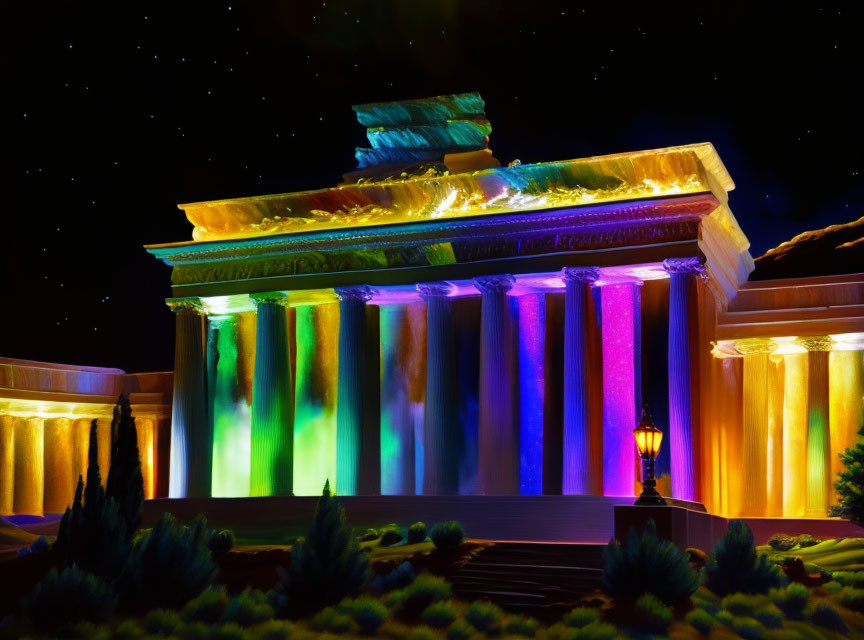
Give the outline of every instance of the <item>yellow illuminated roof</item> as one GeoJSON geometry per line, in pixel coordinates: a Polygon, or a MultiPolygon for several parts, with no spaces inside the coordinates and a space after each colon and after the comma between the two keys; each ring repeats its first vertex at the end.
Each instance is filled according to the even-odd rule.
{"type": "Polygon", "coordinates": [[[351,184],[328,189],[204,202],[179,205],[194,226],[193,240],[204,241],[298,232],[515,212],[705,192],[712,192],[722,204],[735,185],[710,142],[690,145],[562,161],[495,168],[468,173],[434,173],[375,182],[351,184]]]}

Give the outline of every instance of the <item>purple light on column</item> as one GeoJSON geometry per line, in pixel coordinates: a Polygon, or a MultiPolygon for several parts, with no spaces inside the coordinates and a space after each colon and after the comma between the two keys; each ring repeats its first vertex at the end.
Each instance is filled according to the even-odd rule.
{"type": "Polygon", "coordinates": [[[541,293],[533,293],[518,297],[519,367],[520,431],[520,491],[522,495],[542,495],[543,465],[543,436],[545,393],[545,334],[546,318],[545,295],[541,293]]]}
{"type": "Polygon", "coordinates": [[[633,496],[634,492],[636,450],[632,431],[636,423],[636,407],[638,399],[636,395],[637,376],[636,359],[638,337],[639,303],[639,283],[607,284],[601,288],[603,379],[603,493],[607,496],[633,496]]]}

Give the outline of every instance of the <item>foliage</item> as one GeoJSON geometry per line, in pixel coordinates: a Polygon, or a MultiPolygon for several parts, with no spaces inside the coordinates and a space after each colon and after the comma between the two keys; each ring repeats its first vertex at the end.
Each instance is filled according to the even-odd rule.
{"type": "Polygon", "coordinates": [[[771,589],[768,594],[773,603],[785,614],[787,618],[795,620],[800,620],[804,618],[803,612],[809,600],[810,593],[807,587],[798,583],[790,583],[786,588],[771,589]]]}
{"type": "Polygon", "coordinates": [[[391,525],[384,529],[381,535],[380,546],[385,547],[392,546],[401,542],[402,542],[403,538],[402,530],[396,525],[391,525]]]}
{"type": "Polygon", "coordinates": [[[224,623],[233,622],[245,628],[261,623],[273,618],[275,613],[273,608],[268,603],[265,594],[259,590],[253,589],[245,589],[244,591],[228,599],[217,622],[224,623]]]}
{"type": "Polygon", "coordinates": [[[368,558],[362,553],[345,520],[344,509],[330,492],[328,480],[316,507],[313,523],[305,539],[300,538],[291,550],[291,562],[288,571],[281,570],[278,589],[288,597],[288,607],[295,614],[309,613],[328,605],[334,604],[359,590],[368,578],[368,558]]]}
{"type": "Polygon", "coordinates": [[[472,625],[465,620],[460,618],[452,623],[446,630],[447,640],[467,640],[476,633],[476,632],[472,625]]]}
{"type": "Polygon", "coordinates": [[[836,581],[832,580],[820,586],[827,593],[831,595],[835,595],[839,593],[843,590],[843,585],[836,581]]]}
{"type": "Polygon", "coordinates": [[[838,571],[831,574],[832,579],[845,586],[852,586],[858,588],[864,588],[864,571],[848,572],[850,571],[838,571]]]}
{"type": "Polygon", "coordinates": [[[181,617],[177,611],[168,609],[154,609],[148,613],[144,620],[144,629],[149,633],[155,635],[174,635],[175,630],[181,625],[181,617]]]}
{"type": "Polygon", "coordinates": [[[376,529],[370,528],[366,530],[366,531],[359,535],[357,537],[360,542],[366,542],[376,540],[381,537],[381,533],[376,529]]]}
{"type": "Polygon", "coordinates": [[[211,640],[244,640],[245,636],[244,630],[238,625],[234,623],[227,623],[213,629],[209,632],[208,639],[211,640]]]}
{"type": "Polygon", "coordinates": [[[842,605],[847,608],[864,614],[864,589],[849,587],[842,592],[841,601],[842,605]]]}
{"type": "Polygon", "coordinates": [[[672,609],[650,593],[646,593],[638,598],[633,606],[633,612],[634,618],[638,623],[640,628],[657,633],[666,633],[673,620],[673,613],[672,609]]]}
{"type": "Polygon", "coordinates": [[[722,611],[717,617],[718,621],[733,629],[737,635],[746,640],[763,640],[766,636],[766,630],[758,621],[752,618],[741,616],[736,616],[726,611],[722,611]]]}
{"type": "Polygon", "coordinates": [[[140,526],[144,498],[143,481],[137,439],[137,432],[129,398],[121,394],[114,408],[111,426],[111,449],[110,464],[106,482],[105,495],[117,504],[119,513],[125,524],[126,540],[130,541],[140,526]]]}
{"type": "Polygon", "coordinates": [[[117,595],[106,581],[83,571],[73,564],[59,572],[53,567],[48,573],[36,586],[30,597],[24,601],[24,612],[37,629],[55,631],[67,630],[79,621],[102,622],[108,620],[114,613],[117,603],[117,595]]]}
{"type": "Polygon", "coordinates": [[[846,625],[841,616],[834,606],[826,602],[820,602],[815,605],[810,613],[810,621],[814,624],[838,633],[844,633],[848,630],[846,625]]]}
{"type": "Polygon", "coordinates": [[[536,619],[521,615],[516,615],[511,617],[506,621],[505,630],[507,634],[532,638],[535,636],[540,628],[540,624],[536,619]]]}
{"type": "Polygon", "coordinates": [[[233,547],[235,543],[235,537],[232,531],[227,529],[212,532],[208,541],[208,547],[212,555],[217,558],[226,555],[233,547]]]}
{"type": "Polygon", "coordinates": [[[488,601],[477,600],[470,604],[465,613],[464,618],[479,631],[483,632],[496,623],[500,623],[504,615],[503,609],[488,601]]]}
{"type": "Polygon", "coordinates": [[[433,630],[428,627],[421,626],[413,629],[408,636],[408,640],[439,640],[438,634],[433,630]]]}
{"type": "Polygon", "coordinates": [[[465,532],[461,524],[455,521],[445,521],[434,525],[430,530],[429,535],[435,547],[440,550],[450,550],[458,548],[462,545],[465,539],[465,532]]]}
{"type": "Polygon", "coordinates": [[[674,606],[686,600],[699,586],[699,574],[690,567],[688,555],[669,541],[657,539],[655,522],[649,518],[642,535],[631,529],[626,542],[623,546],[611,541],[604,550],[604,568],[602,580],[602,589],[622,604],[632,603],[645,593],[650,593],[665,603],[674,606]]]}
{"type": "Polygon", "coordinates": [[[772,564],[766,554],[757,554],[754,544],[753,534],[749,527],[741,520],[731,520],[727,533],[717,542],[705,568],[705,586],[720,597],[732,593],[767,593],[769,589],[781,586],[784,581],[783,575],[778,567],[772,564]]]}
{"type": "Polygon", "coordinates": [[[588,607],[579,607],[573,609],[562,617],[562,623],[566,626],[576,628],[582,628],[589,624],[600,620],[600,611],[594,608],[588,607]]]}
{"type": "Polygon", "coordinates": [[[707,611],[701,608],[695,608],[686,615],[685,620],[701,634],[707,636],[710,634],[716,622],[714,617],[707,611]]]}
{"type": "Polygon", "coordinates": [[[381,603],[378,599],[368,596],[360,596],[351,602],[349,611],[355,622],[359,628],[361,634],[366,635],[375,635],[380,626],[387,620],[389,611],[386,606],[381,603]]]}
{"type": "Polygon", "coordinates": [[[768,540],[767,544],[777,551],[788,551],[795,547],[798,543],[796,537],[780,533],[782,534],[773,534],[768,540]]]}
{"type": "Polygon", "coordinates": [[[247,630],[247,636],[252,640],[289,640],[292,636],[294,632],[294,626],[292,622],[281,620],[269,620],[247,630]]]}
{"type": "Polygon", "coordinates": [[[421,615],[422,622],[432,628],[443,629],[449,627],[457,618],[459,614],[459,608],[453,601],[447,600],[446,601],[434,602],[424,609],[421,615]]]}
{"type": "Polygon", "coordinates": [[[375,594],[383,594],[388,593],[396,589],[400,589],[405,587],[412,583],[416,578],[416,574],[411,563],[407,561],[403,561],[394,569],[388,573],[380,576],[376,576],[370,583],[369,590],[375,594]]]}
{"type": "Polygon", "coordinates": [[[182,610],[182,616],[185,621],[190,622],[201,622],[207,624],[213,624],[217,622],[224,611],[228,603],[228,598],[225,588],[219,588],[217,589],[212,588],[204,590],[186,603],[182,610]]]}
{"type": "Polygon", "coordinates": [[[451,595],[451,585],[442,578],[423,572],[412,583],[401,591],[402,597],[400,608],[400,615],[410,620],[416,619],[431,603],[449,599],[451,595]]]}
{"type": "Polygon", "coordinates": [[[323,632],[328,631],[334,633],[345,633],[351,630],[352,626],[352,617],[346,613],[339,612],[336,608],[330,606],[322,609],[311,618],[309,622],[309,628],[315,631],[323,632]]]}
{"type": "Polygon", "coordinates": [[[21,548],[16,551],[16,555],[19,557],[23,556],[36,554],[45,552],[49,550],[51,546],[44,535],[41,535],[29,545],[21,548]]]}
{"type": "Polygon", "coordinates": [[[90,429],[86,483],[79,477],[72,506],[67,508],[60,522],[58,535],[53,547],[62,567],[68,567],[74,564],[87,573],[91,573],[112,582],[118,579],[124,569],[130,550],[125,523],[114,500],[108,498],[102,485],[98,457],[97,421],[93,419],[90,429]]]}
{"type": "MultiPolygon", "coordinates": [[[[859,526],[864,526],[864,439],[859,438],[855,446],[845,450],[840,456],[845,469],[838,474],[834,485],[839,499],[839,504],[831,507],[828,515],[844,518],[859,526]]],[[[858,432],[859,436],[864,436],[864,425],[858,432]]]]}
{"type": "Polygon", "coordinates": [[[408,529],[408,544],[416,544],[425,541],[427,534],[427,527],[421,520],[411,525],[408,529]]]}
{"type": "Polygon", "coordinates": [[[218,571],[218,567],[211,557],[207,545],[209,537],[206,527],[206,519],[200,514],[188,526],[178,522],[171,514],[165,513],[151,530],[137,542],[129,561],[128,596],[137,609],[147,609],[157,606],[179,608],[198,595],[208,586],[218,571]]]}

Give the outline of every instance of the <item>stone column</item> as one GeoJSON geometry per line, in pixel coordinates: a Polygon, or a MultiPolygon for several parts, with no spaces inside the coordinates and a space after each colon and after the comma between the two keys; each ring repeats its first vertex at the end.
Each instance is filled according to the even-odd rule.
{"type": "Polygon", "coordinates": [[[14,438],[14,418],[9,415],[0,415],[0,516],[13,515],[15,463],[14,438]]]}
{"type": "MultiPolygon", "coordinates": [[[[209,497],[211,492],[212,435],[207,396],[206,381],[203,308],[198,299],[168,299],[168,304],[176,314],[175,357],[174,368],[174,388],[172,412],[170,480],[169,496],[173,498],[198,497],[209,497]]],[[[107,472],[102,470],[103,477],[107,476],[107,472]]]]}
{"type": "Polygon", "coordinates": [[[380,456],[376,469],[372,453],[376,448],[380,452],[380,421],[375,425],[366,406],[374,400],[367,396],[371,380],[367,380],[367,302],[372,299],[373,290],[366,286],[336,288],[340,303],[340,316],[338,350],[337,435],[337,479],[336,490],[341,495],[351,495],[380,493],[380,456]]]}
{"type": "Polygon", "coordinates": [[[516,411],[517,402],[514,369],[515,364],[512,323],[507,293],[515,283],[514,276],[507,274],[474,278],[474,283],[481,293],[481,328],[479,414],[478,439],[479,459],[478,488],[481,495],[519,494],[520,485],[520,441],[516,411]]]}
{"type": "Polygon", "coordinates": [[[250,496],[278,496],[293,495],[293,389],[291,375],[286,306],[288,302],[287,295],[280,292],[251,295],[257,307],[256,353],[254,373],[251,433],[250,496]]]}
{"type": "Polygon", "coordinates": [[[42,418],[15,418],[14,423],[15,466],[15,476],[13,484],[13,510],[15,514],[24,515],[43,515],[44,483],[44,422],[42,418]]]}
{"type": "Polygon", "coordinates": [[[796,343],[808,351],[807,422],[807,456],[806,469],[807,487],[805,509],[805,517],[827,517],[828,499],[832,482],[830,475],[829,408],[829,394],[828,373],[829,357],[834,341],[830,336],[810,336],[797,338],[796,343]]]}
{"type": "Polygon", "coordinates": [[[67,506],[71,506],[73,501],[77,476],[73,472],[72,423],[69,418],[50,418],[44,420],[44,513],[64,513],[67,506]]]}
{"type": "Polygon", "coordinates": [[[767,511],[769,425],[768,420],[768,379],[769,355],[776,347],[775,343],[767,339],[753,338],[735,342],[735,349],[743,354],[743,384],[742,457],[740,466],[741,480],[741,516],[765,516],[767,511]]]}
{"type": "Polygon", "coordinates": [[[696,302],[690,292],[695,275],[704,276],[705,268],[698,257],[666,259],[663,264],[670,277],[669,306],[669,334],[668,345],[669,431],[671,490],[673,498],[692,501],[696,500],[692,427],[691,394],[691,338],[696,329],[690,327],[690,309],[696,302]]]}
{"type": "Polygon", "coordinates": [[[454,346],[455,346],[450,302],[448,298],[454,288],[451,284],[444,282],[417,284],[417,289],[426,303],[427,331],[426,374],[426,396],[423,439],[424,465],[423,482],[423,495],[454,495],[458,493],[459,438],[456,405],[454,346]]]}
{"type": "Polygon", "coordinates": [[[588,298],[591,294],[591,286],[599,277],[599,269],[595,267],[574,267],[563,269],[565,285],[564,356],[564,422],[562,492],[566,495],[590,494],[591,479],[595,474],[594,469],[600,466],[598,460],[592,460],[590,453],[590,406],[588,366],[587,322],[588,298]]]}

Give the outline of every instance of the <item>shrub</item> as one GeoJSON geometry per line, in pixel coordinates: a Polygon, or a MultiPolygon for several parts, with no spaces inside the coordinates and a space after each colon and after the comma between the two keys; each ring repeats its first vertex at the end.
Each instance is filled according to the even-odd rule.
{"type": "Polygon", "coordinates": [[[691,601],[695,606],[703,608],[712,615],[716,615],[720,609],[720,599],[710,591],[704,587],[699,587],[691,597],[691,601]]]}
{"type": "Polygon", "coordinates": [[[230,598],[225,605],[218,622],[223,623],[233,622],[245,628],[267,621],[274,617],[274,609],[269,605],[265,594],[259,590],[247,589],[242,592],[230,598]]]}
{"type": "Polygon", "coordinates": [[[345,520],[345,513],[340,503],[331,495],[328,480],[317,505],[313,522],[306,538],[300,538],[291,550],[291,561],[289,569],[280,571],[280,580],[277,588],[288,597],[288,607],[294,615],[315,611],[325,606],[334,604],[357,591],[366,582],[368,575],[368,558],[362,553],[345,520]]]}
{"type": "Polygon", "coordinates": [[[416,578],[416,574],[411,563],[407,561],[403,561],[394,569],[388,573],[374,578],[370,584],[369,588],[372,593],[379,594],[384,594],[394,590],[404,588],[413,582],[416,578]]]}
{"type": "Polygon", "coordinates": [[[471,625],[481,632],[486,631],[490,626],[501,622],[504,614],[502,609],[493,603],[486,601],[479,600],[471,603],[466,610],[464,617],[471,625]]]}
{"type": "Polygon", "coordinates": [[[210,584],[219,569],[206,548],[209,537],[206,528],[206,519],[200,514],[188,526],[178,522],[171,514],[165,513],[147,535],[142,538],[134,549],[129,561],[129,596],[135,608],[144,610],[155,607],[179,608],[198,595],[210,584]]]}
{"type": "Polygon", "coordinates": [[[686,615],[685,620],[701,634],[705,636],[709,636],[715,624],[715,619],[711,614],[704,609],[700,608],[695,608],[686,615]]]}
{"type": "Polygon", "coordinates": [[[805,586],[798,583],[791,583],[786,588],[774,589],[770,590],[769,597],[778,608],[785,614],[787,618],[798,620],[804,619],[803,613],[809,599],[809,590],[805,586]]]}
{"type": "Polygon", "coordinates": [[[456,619],[446,630],[447,640],[466,640],[476,633],[475,629],[464,619],[456,619]]]}
{"type": "Polygon", "coordinates": [[[757,611],[755,613],[753,617],[768,629],[777,629],[782,628],[784,620],[783,612],[773,604],[767,603],[757,611]]]}
{"type": "Polygon", "coordinates": [[[268,620],[247,630],[247,636],[252,640],[290,640],[294,631],[294,626],[291,622],[283,620],[268,620]]]}
{"type": "Polygon", "coordinates": [[[830,604],[826,602],[819,602],[814,607],[810,614],[810,619],[812,623],[838,633],[845,633],[848,629],[839,612],[830,604]]]}
{"type": "Polygon", "coordinates": [[[211,553],[215,557],[220,557],[226,555],[233,547],[235,543],[235,537],[232,531],[227,529],[212,532],[209,538],[208,547],[211,553]]]}
{"type": "Polygon", "coordinates": [[[665,603],[674,606],[686,600],[699,587],[699,574],[691,568],[687,554],[670,542],[658,539],[654,521],[649,519],[642,534],[630,529],[626,543],[622,546],[611,540],[604,550],[604,567],[601,586],[605,592],[615,598],[618,603],[631,603],[644,594],[649,592],[665,603]]]}
{"type": "Polygon", "coordinates": [[[328,631],[334,633],[346,633],[352,629],[352,620],[351,616],[345,613],[341,613],[333,607],[324,607],[309,620],[309,628],[315,631],[323,632],[328,631]]]}
{"type": "Polygon", "coordinates": [[[425,541],[427,534],[427,528],[424,522],[418,521],[408,527],[408,544],[416,544],[425,541]]]}
{"type": "Polygon", "coordinates": [[[797,543],[797,539],[793,536],[786,534],[774,534],[769,539],[767,544],[777,551],[788,551],[795,547],[797,543]]]}
{"type": "MultiPolygon", "coordinates": [[[[829,515],[844,518],[859,526],[864,526],[864,444],[859,437],[859,442],[853,447],[847,449],[839,455],[845,469],[838,474],[834,486],[837,492],[840,504],[830,508],[829,515]]],[[[858,434],[864,437],[864,424],[858,434]]]]}
{"type": "Polygon", "coordinates": [[[244,640],[245,636],[244,631],[240,626],[235,623],[227,623],[212,629],[209,633],[208,638],[211,640],[244,640]]]}
{"type": "Polygon", "coordinates": [[[434,525],[430,530],[429,535],[435,547],[440,550],[452,550],[460,547],[463,543],[465,539],[465,532],[461,524],[455,521],[446,521],[434,525]]]}
{"type": "Polygon", "coordinates": [[[864,613],[864,590],[851,587],[845,589],[842,593],[841,601],[843,606],[849,609],[863,613],[864,613]]]}
{"type": "Polygon", "coordinates": [[[401,542],[403,538],[402,532],[400,528],[396,526],[392,526],[385,529],[382,534],[381,537],[380,545],[385,547],[392,546],[401,542]]]}
{"type": "Polygon", "coordinates": [[[125,523],[126,540],[131,541],[135,533],[139,529],[144,498],[144,486],[137,440],[137,431],[129,398],[121,393],[114,408],[111,426],[111,447],[110,464],[106,481],[105,497],[114,501],[118,508],[119,515],[125,523]]]}
{"type": "Polygon", "coordinates": [[[579,607],[573,609],[562,617],[562,622],[566,627],[582,628],[589,624],[600,620],[601,615],[598,609],[587,607],[579,607]]]}
{"type": "Polygon", "coordinates": [[[613,640],[619,637],[618,631],[614,625],[598,621],[593,622],[579,630],[575,635],[575,640],[613,640]]]}
{"type": "Polygon", "coordinates": [[[536,635],[540,627],[539,622],[533,618],[521,615],[516,615],[511,617],[506,621],[505,630],[507,634],[532,638],[536,635]]]}
{"type": "Polygon", "coordinates": [[[432,628],[442,629],[450,626],[457,618],[459,614],[459,607],[450,600],[446,601],[434,602],[424,609],[421,615],[422,622],[432,628]]]}
{"type": "Polygon", "coordinates": [[[432,603],[449,599],[451,595],[451,585],[442,578],[424,572],[417,576],[414,582],[402,590],[402,601],[399,614],[409,619],[415,619],[432,603]]]}
{"type": "Polygon", "coordinates": [[[228,597],[224,587],[215,588],[205,590],[185,604],[182,610],[182,616],[185,621],[190,622],[201,622],[207,624],[213,624],[217,622],[222,615],[228,603],[228,597]]]}
{"type": "Polygon", "coordinates": [[[361,596],[353,601],[350,609],[350,613],[363,635],[375,635],[379,628],[387,619],[389,613],[387,607],[378,600],[369,596],[361,596]]]}
{"type": "Polygon", "coordinates": [[[758,609],[764,606],[769,602],[766,596],[758,595],[754,595],[742,593],[733,593],[723,598],[721,602],[721,607],[736,616],[748,616],[752,617],[758,609]]]}
{"type": "Polygon", "coordinates": [[[360,542],[366,542],[376,540],[381,537],[381,533],[377,530],[373,528],[369,528],[364,532],[357,537],[360,542]]]}
{"type": "Polygon", "coordinates": [[[428,627],[421,626],[413,629],[408,636],[408,640],[439,640],[440,636],[433,630],[428,627]]]}
{"type": "Polygon", "coordinates": [[[858,588],[864,588],[864,571],[853,572],[843,571],[838,572],[834,572],[830,575],[834,580],[845,586],[852,586],[858,588]]]}
{"type": "Polygon", "coordinates": [[[86,573],[74,565],[59,572],[53,567],[48,573],[36,586],[30,597],[24,601],[24,611],[28,618],[33,621],[37,629],[58,631],[67,630],[80,621],[103,622],[109,619],[114,613],[117,603],[117,595],[111,587],[99,577],[86,573]]]}
{"type": "Polygon", "coordinates": [[[754,544],[753,533],[742,520],[731,520],[726,534],[717,542],[705,568],[706,587],[719,596],[738,592],[754,594],[767,593],[769,589],[781,586],[784,580],[781,570],[771,563],[765,554],[757,554],[754,544]]]}
{"type": "Polygon", "coordinates": [[[144,620],[144,628],[149,634],[158,635],[174,635],[174,633],[181,623],[181,618],[178,612],[174,610],[164,609],[154,609],[148,613],[144,620]]]}
{"type": "Polygon", "coordinates": [[[797,539],[797,545],[801,548],[805,548],[814,546],[823,541],[809,534],[801,534],[797,539]]]}
{"type": "Polygon", "coordinates": [[[381,602],[390,610],[394,610],[401,607],[405,598],[403,590],[395,590],[386,594],[381,598],[381,602]]]}
{"type": "Polygon", "coordinates": [[[821,588],[827,593],[831,595],[835,595],[839,593],[843,590],[843,585],[836,581],[832,580],[821,585],[821,588]]]}
{"type": "Polygon", "coordinates": [[[633,607],[633,613],[635,618],[638,622],[640,628],[659,633],[666,633],[673,620],[673,613],[672,609],[650,593],[646,593],[637,599],[633,607]]]}
{"type": "Polygon", "coordinates": [[[21,548],[16,551],[16,555],[20,557],[21,556],[36,554],[45,552],[51,549],[47,539],[44,535],[40,535],[31,545],[21,548]]]}
{"type": "Polygon", "coordinates": [[[766,636],[766,630],[759,622],[751,618],[734,616],[730,615],[729,618],[723,617],[724,623],[731,627],[740,637],[746,640],[763,640],[766,636]]]}
{"type": "Polygon", "coordinates": [[[208,640],[209,638],[210,627],[200,622],[186,622],[181,624],[181,625],[176,632],[177,635],[184,640],[208,640]]]}

